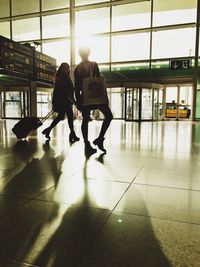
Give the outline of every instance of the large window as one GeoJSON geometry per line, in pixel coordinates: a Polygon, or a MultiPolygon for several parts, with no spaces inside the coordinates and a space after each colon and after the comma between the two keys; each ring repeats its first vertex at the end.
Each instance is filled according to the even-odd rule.
{"type": "Polygon", "coordinates": [[[51,105],[52,99],[52,94],[49,92],[37,92],[37,116],[41,118],[46,116],[46,114],[47,114],[51,111],[52,107],[52,103],[51,105]]]}
{"type": "Polygon", "coordinates": [[[180,29],[168,30],[153,32],[153,43],[152,58],[162,58],[179,57],[194,56],[195,52],[195,28],[187,28],[185,29],[180,29]]]}
{"type": "Polygon", "coordinates": [[[43,45],[43,52],[52,57],[56,58],[57,60],[57,65],[59,65],[63,62],[71,63],[70,62],[70,42],[67,38],[67,40],[58,41],[54,41],[44,42],[43,45]]]}
{"type": "Polygon", "coordinates": [[[62,37],[66,37],[70,35],[70,28],[69,13],[65,13],[63,14],[58,14],[54,15],[46,16],[43,17],[43,37],[44,39],[51,38],[62,37]]]}
{"type": "Polygon", "coordinates": [[[40,29],[39,18],[37,17],[35,18],[31,18],[19,20],[13,21],[13,39],[16,41],[22,41],[39,39],[40,37],[40,29]]]}
{"type": "Polygon", "coordinates": [[[142,2],[123,5],[115,6],[113,6],[113,10],[112,12],[113,16],[112,23],[113,31],[127,30],[130,29],[145,28],[150,27],[151,13],[151,3],[150,1],[142,2]]]}
{"type": "Polygon", "coordinates": [[[45,10],[50,10],[64,8],[69,7],[69,0],[42,0],[42,10],[47,11],[45,10]]]}
{"type": "Polygon", "coordinates": [[[2,35],[8,38],[10,38],[10,22],[1,22],[0,25],[0,35],[2,35]]]}
{"type": "Polygon", "coordinates": [[[138,60],[142,60],[149,59],[150,34],[148,33],[139,33],[137,34],[115,35],[112,38],[112,61],[125,61],[138,60]]]}
{"type": "Polygon", "coordinates": [[[12,14],[15,15],[27,14],[30,13],[39,12],[39,0],[30,0],[26,1],[22,0],[12,0],[12,14]]]}
{"type": "MultiPolygon", "coordinates": [[[[27,1],[23,0],[0,0],[0,35],[10,38],[12,33],[13,40],[21,42],[32,42],[36,40],[42,44],[41,48],[43,52],[57,58],[59,64],[64,61],[77,63],[81,60],[78,54],[78,48],[82,45],[89,45],[91,50],[91,59],[103,64],[110,69],[110,65],[115,67],[122,64],[129,63],[132,69],[146,68],[149,66],[150,52],[150,47],[152,47],[152,59],[158,59],[159,62],[162,58],[183,57],[189,56],[194,57],[195,53],[195,26],[197,14],[197,0],[91,0],[31,0],[27,1]],[[151,21],[153,23],[152,46],[150,44],[151,21]],[[71,13],[71,19],[75,23],[70,28],[70,11],[71,13]],[[74,28],[74,35],[71,39],[71,32],[74,28]],[[10,5],[12,8],[10,13],[10,5]],[[69,58],[72,54],[73,58],[69,58]],[[12,18],[9,18],[11,13],[12,18]]],[[[162,63],[156,64],[152,63],[152,67],[160,67],[162,63]]]]}
{"type": "Polygon", "coordinates": [[[9,17],[9,0],[1,0],[0,3],[0,18],[5,17],[9,17]]]}
{"type": "MultiPolygon", "coordinates": [[[[91,37],[87,39],[87,43],[91,50],[91,59],[100,63],[107,62],[109,62],[109,37],[107,36],[97,36],[95,37],[91,37]]],[[[82,38],[76,38],[76,63],[78,63],[80,62],[80,58],[78,52],[79,47],[82,46],[82,38]]]]}
{"type": "Polygon", "coordinates": [[[109,0],[75,0],[75,4],[78,5],[82,5],[91,4],[103,2],[109,2],[109,0]]]}
{"type": "Polygon", "coordinates": [[[76,35],[80,36],[80,35],[84,36],[91,34],[97,33],[108,32],[110,27],[109,25],[110,20],[109,19],[109,8],[100,8],[96,9],[88,10],[84,11],[76,12],[75,23],[75,31],[76,35]]]}
{"type": "Polygon", "coordinates": [[[153,16],[154,26],[168,25],[195,22],[196,20],[197,0],[154,0],[154,12],[153,16]]]}

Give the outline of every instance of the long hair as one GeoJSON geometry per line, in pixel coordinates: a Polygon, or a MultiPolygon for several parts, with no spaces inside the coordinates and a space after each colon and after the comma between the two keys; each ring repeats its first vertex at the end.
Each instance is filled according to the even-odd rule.
{"type": "Polygon", "coordinates": [[[68,63],[63,62],[63,64],[62,62],[56,73],[56,77],[57,76],[63,75],[64,71],[63,73],[63,69],[65,69],[65,67],[69,68],[70,67],[68,63]]]}

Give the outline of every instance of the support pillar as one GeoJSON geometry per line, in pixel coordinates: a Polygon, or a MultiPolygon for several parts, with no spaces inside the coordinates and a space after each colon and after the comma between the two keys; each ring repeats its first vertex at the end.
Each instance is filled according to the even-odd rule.
{"type": "Polygon", "coordinates": [[[30,97],[29,101],[30,105],[30,116],[38,117],[37,116],[37,85],[36,81],[31,80],[30,83],[30,97]]]}

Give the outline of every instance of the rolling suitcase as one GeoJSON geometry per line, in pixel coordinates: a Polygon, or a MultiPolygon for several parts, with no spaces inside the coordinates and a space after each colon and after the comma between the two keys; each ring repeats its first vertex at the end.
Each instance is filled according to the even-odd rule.
{"type": "Polygon", "coordinates": [[[52,115],[53,111],[50,111],[46,116],[46,117],[41,120],[39,118],[35,117],[25,117],[20,120],[13,128],[12,130],[14,134],[15,134],[18,139],[22,139],[25,138],[30,135],[30,134],[41,126],[42,126],[44,121],[52,115]]]}

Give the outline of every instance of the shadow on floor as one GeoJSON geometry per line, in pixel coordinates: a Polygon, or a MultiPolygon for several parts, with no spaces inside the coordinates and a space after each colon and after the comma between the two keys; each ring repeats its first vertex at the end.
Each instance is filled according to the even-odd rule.
{"type": "MultiPolygon", "coordinates": [[[[115,222],[113,222],[112,217],[118,215],[113,215],[107,214],[106,221],[103,220],[99,226],[98,225],[94,216],[94,211],[90,209],[79,208],[77,209],[71,206],[64,215],[59,227],[51,238],[46,246],[38,256],[34,263],[37,266],[43,266],[58,267],[67,265],[68,266],[81,266],[90,267],[97,266],[101,267],[120,266],[124,267],[128,266],[149,267],[170,267],[171,265],[162,251],[159,242],[156,238],[149,218],[145,217],[145,223],[136,220],[133,224],[126,225],[123,231],[120,232],[115,222]],[[90,240],[88,240],[88,235],[90,236],[90,240]]],[[[85,207],[89,201],[87,181],[87,161],[90,159],[86,157],[84,171],[84,183],[85,189],[82,203],[85,207]]],[[[96,159],[103,164],[103,155],[100,155],[100,157],[96,159]]],[[[143,201],[144,210],[146,208],[143,201]]]]}
{"type": "Polygon", "coordinates": [[[50,146],[47,141],[43,146],[44,153],[41,159],[34,158],[34,155],[37,150],[37,144],[33,142],[29,143],[28,141],[19,141],[15,146],[13,150],[16,156],[25,163],[25,167],[18,173],[6,180],[3,187],[1,193],[7,196],[11,196],[27,198],[33,198],[38,194],[48,189],[53,186],[56,187],[60,177],[61,173],[61,169],[64,158],[63,154],[56,157],[54,150],[50,146]]]}
{"type": "MultiPolygon", "coordinates": [[[[29,263],[41,267],[66,267],[64,266],[107,267],[126,267],[130,266],[143,267],[170,267],[170,264],[163,252],[153,230],[151,223],[150,218],[141,216],[133,216],[123,224],[119,225],[117,213],[111,213],[107,210],[87,208],[89,201],[88,188],[87,165],[89,158],[86,158],[84,168],[84,194],[81,202],[84,206],[78,207],[75,205],[68,206],[63,204],[57,204],[53,202],[39,201],[33,201],[16,212],[16,216],[11,216],[0,222],[0,234],[1,238],[0,253],[0,259],[12,259],[13,265],[2,265],[2,267],[21,267],[23,262],[29,263]]],[[[27,194],[27,189],[29,196],[36,192],[43,184],[42,178],[38,180],[37,174],[31,175],[35,172],[38,173],[37,167],[40,168],[39,160],[30,160],[24,170],[12,179],[5,188],[5,193],[10,194],[14,194],[18,186],[20,195],[27,194]]],[[[44,147],[45,153],[41,160],[44,168],[44,162],[49,162],[49,168],[54,170],[53,174],[55,186],[57,185],[59,179],[60,171],[55,168],[53,161],[57,162],[52,148],[47,143],[44,147]]],[[[101,155],[97,160],[103,164],[103,156],[101,155]]],[[[141,200],[144,209],[146,209],[145,203],[141,200]]]]}

